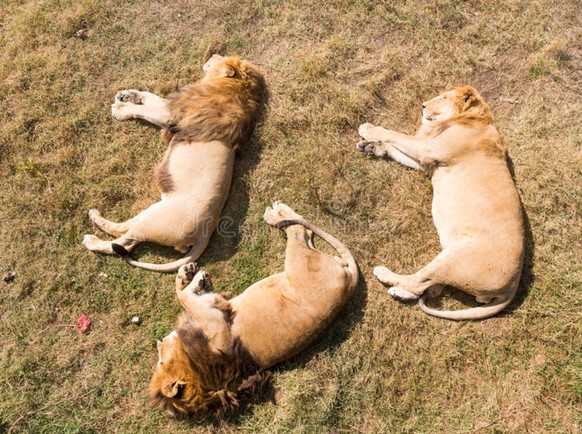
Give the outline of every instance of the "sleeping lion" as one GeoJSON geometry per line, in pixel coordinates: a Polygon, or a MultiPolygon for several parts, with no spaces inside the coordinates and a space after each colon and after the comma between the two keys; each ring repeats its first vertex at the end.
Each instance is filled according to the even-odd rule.
{"type": "Polygon", "coordinates": [[[365,140],[357,144],[357,148],[366,155],[387,156],[411,168],[423,170],[431,177],[434,193],[432,212],[443,250],[434,260],[413,275],[399,275],[382,266],[376,267],[373,272],[381,282],[392,287],[388,291],[394,298],[405,300],[420,298],[419,304],[422,310],[434,316],[454,320],[470,320],[483,319],[499,313],[509,305],[516,293],[521,275],[524,253],[524,227],[520,199],[507,164],[507,152],[496,129],[488,106],[474,88],[463,85],[423,103],[422,125],[414,137],[368,124],[360,125],[359,133],[365,140]],[[425,300],[438,295],[447,284],[473,295],[483,306],[457,311],[438,311],[427,306],[425,300]]]}
{"type": "Polygon", "coordinates": [[[127,90],[117,93],[112,109],[113,116],[119,120],[138,118],[162,127],[162,137],[169,145],[162,161],[156,169],[156,176],[162,199],[126,222],[117,223],[107,220],[95,209],[89,210],[89,217],[96,226],[117,238],[113,241],[103,241],[93,235],[85,235],[83,243],[89,250],[107,254],[119,253],[132,265],[154,271],[169,272],[177,270],[180,266],[195,260],[203,253],[216,226],[230,188],[236,150],[248,140],[263,111],[266,92],[265,82],[257,67],[237,57],[222,57],[214,54],[204,66],[205,76],[198,82],[170,95],[165,99],[145,91],[127,90]],[[129,257],[129,252],[140,243],[147,241],[170,246],[187,255],[177,261],[160,265],[137,262],[129,257]]]}
{"type": "Polygon", "coordinates": [[[305,221],[284,203],[276,202],[263,215],[268,224],[287,232],[285,271],[266,278],[252,285],[241,294],[229,300],[223,295],[209,292],[209,279],[205,272],[197,270],[193,263],[181,267],[176,279],[177,297],[185,310],[181,315],[175,330],[158,343],[158,364],[150,386],[150,394],[156,405],[177,416],[211,411],[221,413],[238,407],[239,400],[258,392],[270,380],[270,373],[264,370],[296,354],[309,345],[326,328],[342,309],[354,291],[358,281],[357,266],[349,250],[337,239],[305,221]],[[341,258],[333,258],[313,248],[311,237],[313,232],[332,246],[341,258]]]}

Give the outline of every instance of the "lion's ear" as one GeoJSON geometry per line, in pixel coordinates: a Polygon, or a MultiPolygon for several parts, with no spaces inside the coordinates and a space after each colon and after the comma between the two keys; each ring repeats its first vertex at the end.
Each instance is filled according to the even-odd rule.
{"type": "Polygon", "coordinates": [[[458,89],[461,97],[462,105],[462,111],[465,111],[473,107],[478,107],[481,103],[481,99],[478,93],[473,87],[469,86],[464,86],[459,88],[458,89]]]}
{"type": "Polygon", "coordinates": [[[223,71],[224,77],[234,77],[236,74],[236,69],[231,65],[228,64],[224,66],[224,73],[223,71]]]}
{"type": "Polygon", "coordinates": [[[178,380],[173,381],[169,382],[163,386],[162,385],[161,391],[164,396],[168,398],[178,398],[182,395],[186,385],[186,383],[178,380]]]}

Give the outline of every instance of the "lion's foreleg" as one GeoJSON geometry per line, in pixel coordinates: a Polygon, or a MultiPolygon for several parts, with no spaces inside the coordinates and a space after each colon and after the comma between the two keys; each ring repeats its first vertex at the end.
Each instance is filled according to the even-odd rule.
{"type": "Polygon", "coordinates": [[[138,118],[143,119],[153,124],[163,127],[169,124],[171,119],[171,114],[169,109],[167,100],[149,92],[134,90],[123,90],[116,94],[114,103],[112,105],[112,115],[119,120],[124,120],[134,118],[138,118]]]}
{"type": "Polygon", "coordinates": [[[166,127],[171,121],[172,117],[169,108],[165,105],[142,105],[130,103],[116,102],[112,105],[112,115],[118,120],[125,120],[135,118],[142,119],[160,127],[166,127]]]}
{"type": "Polygon", "coordinates": [[[422,169],[418,161],[416,161],[398,150],[390,143],[379,141],[375,142],[371,142],[364,140],[356,144],[356,148],[366,156],[388,157],[401,164],[411,168],[419,170],[422,169]]]}
{"type": "MultiPolygon", "coordinates": [[[[402,164],[409,165],[411,161],[420,167],[425,162],[437,161],[437,148],[431,140],[421,137],[411,136],[369,124],[362,124],[359,128],[358,132],[367,142],[383,142],[384,146],[391,150],[390,156],[402,164]]],[[[416,168],[413,163],[410,167],[416,168]]]]}

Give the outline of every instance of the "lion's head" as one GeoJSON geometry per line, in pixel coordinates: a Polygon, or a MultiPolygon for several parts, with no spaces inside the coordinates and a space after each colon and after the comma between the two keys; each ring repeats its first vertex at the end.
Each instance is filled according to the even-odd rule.
{"type": "Polygon", "coordinates": [[[238,339],[234,340],[227,352],[213,351],[205,334],[185,311],[180,317],[177,329],[158,342],[158,364],[150,385],[150,394],[155,406],[164,409],[176,417],[209,412],[221,414],[239,406],[239,399],[258,392],[268,385],[271,377],[270,372],[262,372],[238,339]]]}
{"type": "Polygon", "coordinates": [[[217,140],[235,148],[245,144],[264,115],[268,94],[265,81],[259,69],[251,63],[236,56],[228,57],[214,55],[202,66],[205,74],[200,81],[168,96],[174,123],[165,128],[162,137],[168,141],[176,140],[182,142],[207,142],[217,140]]]}
{"type": "Polygon", "coordinates": [[[471,119],[482,122],[488,123],[492,123],[492,118],[489,108],[477,91],[477,90],[470,86],[467,85],[463,86],[457,86],[453,90],[445,92],[438,96],[423,103],[423,116],[422,120],[424,125],[435,123],[466,120],[471,119]]]}

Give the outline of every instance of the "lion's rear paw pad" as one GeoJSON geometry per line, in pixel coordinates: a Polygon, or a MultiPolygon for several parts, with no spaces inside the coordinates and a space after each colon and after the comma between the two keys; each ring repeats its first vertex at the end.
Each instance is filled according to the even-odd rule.
{"type": "Polygon", "coordinates": [[[197,264],[195,262],[191,262],[182,266],[181,266],[178,272],[178,278],[181,279],[182,284],[185,285],[192,281],[195,275],[198,270],[197,264]]]}
{"type": "Polygon", "coordinates": [[[199,274],[197,286],[193,288],[193,291],[197,294],[201,295],[201,294],[212,291],[212,283],[209,274],[205,272],[200,272],[199,274]]]}

